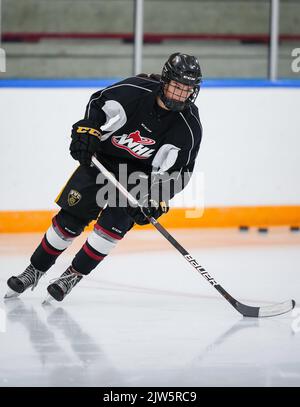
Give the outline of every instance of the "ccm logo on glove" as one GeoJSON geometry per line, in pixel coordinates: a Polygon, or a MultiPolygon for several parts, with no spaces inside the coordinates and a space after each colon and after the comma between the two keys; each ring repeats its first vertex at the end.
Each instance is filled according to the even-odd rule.
{"type": "Polygon", "coordinates": [[[91,121],[87,119],[83,119],[73,125],[71,137],[72,139],[70,146],[70,152],[72,157],[80,162],[80,164],[90,166],[92,156],[101,149],[101,132],[95,128],[95,124],[91,121]]]}
{"type": "Polygon", "coordinates": [[[78,126],[76,131],[78,132],[76,133],[87,133],[94,136],[98,137],[100,140],[101,136],[101,132],[93,128],[78,126]]]}

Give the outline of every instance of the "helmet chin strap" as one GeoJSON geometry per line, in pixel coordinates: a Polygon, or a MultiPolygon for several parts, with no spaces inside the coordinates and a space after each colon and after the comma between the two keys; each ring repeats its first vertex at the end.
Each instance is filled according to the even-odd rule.
{"type": "Polygon", "coordinates": [[[167,98],[164,94],[160,96],[160,97],[162,101],[167,108],[172,111],[183,111],[186,107],[186,102],[182,102],[167,98]]]}
{"type": "Polygon", "coordinates": [[[182,111],[187,107],[189,103],[188,99],[184,101],[183,102],[168,98],[165,96],[164,89],[161,89],[159,93],[159,96],[162,102],[164,103],[165,107],[171,111],[178,112],[178,111],[182,111]]]}

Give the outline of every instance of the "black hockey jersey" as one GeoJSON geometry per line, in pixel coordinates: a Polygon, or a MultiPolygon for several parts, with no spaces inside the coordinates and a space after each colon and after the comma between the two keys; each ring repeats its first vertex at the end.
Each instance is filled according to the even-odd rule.
{"type": "MultiPolygon", "coordinates": [[[[144,172],[148,176],[152,173],[161,173],[168,174],[171,178],[174,173],[181,175],[187,174],[191,175],[199,149],[202,135],[202,128],[197,107],[193,104],[181,112],[175,112],[162,109],[157,103],[157,99],[160,83],[152,78],[136,76],[126,79],[93,94],[86,108],[85,119],[91,120],[101,131],[103,135],[101,141],[101,148],[97,156],[109,170],[118,175],[119,164],[127,164],[128,175],[134,171],[144,172]]],[[[172,196],[179,191],[172,192],[172,196]]]]}

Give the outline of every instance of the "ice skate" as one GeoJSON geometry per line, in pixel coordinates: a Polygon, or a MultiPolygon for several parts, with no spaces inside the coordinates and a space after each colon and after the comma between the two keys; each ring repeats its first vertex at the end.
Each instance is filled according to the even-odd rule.
{"type": "Polygon", "coordinates": [[[9,288],[6,293],[4,297],[5,300],[10,299],[18,298],[19,297],[21,293],[16,292],[12,290],[9,288]]]}
{"type": "Polygon", "coordinates": [[[36,269],[31,263],[25,270],[24,272],[17,276],[13,276],[8,279],[7,284],[9,288],[4,298],[8,299],[17,297],[30,287],[32,291],[37,285],[40,279],[40,278],[46,273],[36,269]]]}
{"type": "MultiPolygon", "coordinates": [[[[62,275],[51,284],[47,288],[48,294],[57,301],[62,301],[65,297],[83,277],[80,273],[78,273],[70,266],[62,275]]],[[[49,303],[49,295],[43,304],[49,303]]]]}

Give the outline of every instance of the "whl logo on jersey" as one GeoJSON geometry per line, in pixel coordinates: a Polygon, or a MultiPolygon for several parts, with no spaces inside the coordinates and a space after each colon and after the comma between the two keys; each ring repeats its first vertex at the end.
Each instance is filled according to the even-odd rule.
{"type": "Polygon", "coordinates": [[[138,131],[133,132],[128,135],[124,134],[120,136],[113,136],[111,140],[113,145],[119,148],[124,149],[132,155],[137,158],[142,159],[146,159],[150,157],[155,150],[146,146],[155,144],[155,140],[145,137],[141,137],[139,129],[138,131]]]}

